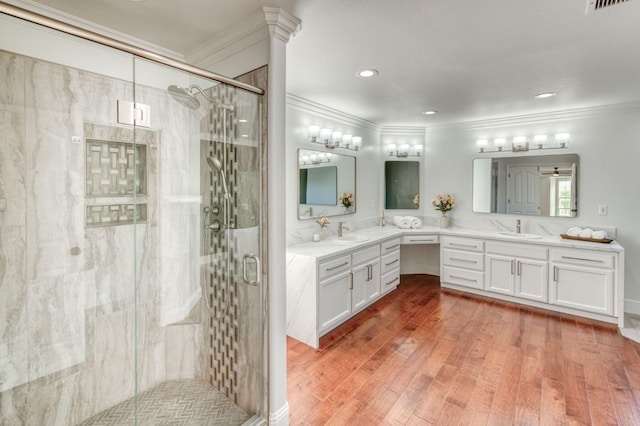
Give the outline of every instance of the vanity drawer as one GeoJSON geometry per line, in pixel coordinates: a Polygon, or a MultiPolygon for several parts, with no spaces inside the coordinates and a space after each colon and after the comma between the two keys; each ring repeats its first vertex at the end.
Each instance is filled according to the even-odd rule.
{"type": "Polygon", "coordinates": [[[400,260],[400,252],[396,251],[386,255],[381,258],[381,274],[383,275],[390,271],[394,269],[399,268],[400,260]]]}
{"type": "Polygon", "coordinates": [[[444,265],[481,271],[484,271],[484,257],[483,253],[444,249],[442,250],[443,262],[444,265]]]}
{"type": "Polygon", "coordinates": [[[352,265],[356,266],[357,265],[379,258],[380,254],[380,248],[379,244],[374,246],[356,251],[352,254],[352,265]]]}
{"type": "Polygon", "coordinates": [[[402,240],[402,244],[406,245],[411,244],[439,244],[439,235],[417,234],[414,235],[405,235],[402,240]]]}
{"type": "Polygon", "coordinates": [[[400,246],[400,238],[393,238],[395,239],[388,240],[381,243],[381,251],[382,255],[384,255],[393,251],[395,251],[399,250],[400,246]]]}
{"type": "Polygon", "coordinates": [[[383,295],[393,290],[397,287],[400,282],[400,278],[399,269],[396,269],[386,274],[381,277],[381,294],[383,295]]]}
{"type": "Polygon", "coordinates": [[[605,253],[588,250],[562,249],[551,249],[550,254],[551,261],[561,263],[601,268],[613,269],[615,264],[615,255],[611,253],[605,253]]]}
{"type": "Polygon", "coordinates": [[[319,263],[319,280],[321,280],[351,269],[351,255],[343,256],[329,260],[323,261],[319,263]]]}
{"type": "Polygon", "coordinates": [[[474,271],[445,266],[441,272],[441,282],[473,288],[484,290],[484,273],[480,271],[474,271]]]}
{"type": "Polygon", "coordinates": [[[503,255],[513,257],[528,258],[542,260],[548,260],[548,248],[541,246],[532,244],[520,243],[506,243],[502,242],[488,241],[486,244],[486,253],[503,255]]]}
{"type": "Polygon", "coordinates": [[[441,247],[450,249],[470,251],[483,252],[484,250],[484,241],[476,239],[452,237],[447,236],[441,238],[441,247]]]}

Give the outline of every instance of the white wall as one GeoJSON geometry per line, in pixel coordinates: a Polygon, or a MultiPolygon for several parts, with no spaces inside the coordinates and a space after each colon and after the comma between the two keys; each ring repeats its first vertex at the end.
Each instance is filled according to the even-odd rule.
{"type": "Polygon", "coordinates": [[[335,233],[337,221],[351,222],[366,218],[379,217],[382,213],[377,182],[381,181],[383,172],[379,162],[379,128],[372,124],[340,112],[309,103],[302,99],[289,97],[287,104],[287,120],[286,141],[287,148],[286,169],[286,189],[283,197],[286,201],[286,218],[288,234],[297,233],[302,241],[310,241],[312,233],[319,231],[319,226],[312,219],[298,220],[298,149],[308,149],[356,156],[356,213],[331,217],[330,233],[335,233]],[[307,127],[313,123],[323,128],[329,128],[362,137],[362,148],[358,151],[339,149],[330,150],[321,145],[308,142],[307,127]]]}

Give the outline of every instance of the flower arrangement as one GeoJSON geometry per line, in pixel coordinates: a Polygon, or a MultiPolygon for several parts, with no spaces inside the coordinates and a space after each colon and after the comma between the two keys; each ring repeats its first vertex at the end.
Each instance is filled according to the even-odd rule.
{"type": "Polygon", "coordinates": [[[420,200],[420,195],[418,194],[416,194],[413,200],[413,203],[417,206],[419,206],[420,200]]]}
{"type": "Polygon", "coordinates": [[[327,217],[323,217],[315,221],[320,225],[321,229],[322,229],[328,226],[330,223],[329,219],[327,217]]]}
{"type": "Polygon", "coordinates": [[[353,205],[354,201],[354,198],[352,193],[350,193],[344,192],[340,198],[339,199],[341,203],[342,203],[344,207],[349,208],[353,205]]]}
{"type": "Polygon", "coordinates": [[[432,204],[435,208],[437,210],[441,212],[444,217],[447,212],[452,210],[456,203],[450,194],[446,194],[445,196],[438,194],[436,199],[432,200],[432,204]]]}

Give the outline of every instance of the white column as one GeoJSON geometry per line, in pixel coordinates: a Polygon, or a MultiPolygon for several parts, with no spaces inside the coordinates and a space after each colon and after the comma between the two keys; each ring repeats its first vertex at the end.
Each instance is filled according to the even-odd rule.
{"type": "Polygon", "coordinates": [[[289,425],[289,411],[287,399],[286,338],[286,217],[284,193],[286,189],[286,146],[285,142],[286,120],[286,43],[300,30],[300,20],[279,8],[264,7],[265,18],[269,28],[268,101],[268,154],[267,163],[268,186],[267,190],[268,218],[267,227],[268,241],[269,319],[269,425],[289,425]]]}

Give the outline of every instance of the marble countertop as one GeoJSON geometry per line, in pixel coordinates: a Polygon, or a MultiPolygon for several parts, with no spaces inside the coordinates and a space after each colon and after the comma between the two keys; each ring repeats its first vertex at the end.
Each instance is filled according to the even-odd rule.
{"type": "Polygon", "coordinates": [[[539,238],[531,239],[501,234],[499,231],[483,231],[459,228],[451,228],[443,229],[438,227],[426,226],[415,229],[402,229],[392,225],[383,228],[378,226],[364,229],[353,232],[345,233],[345,236],[357,235],[367,239],[364,241],[349,243],[342,242],[333,237],[317,242],[308,242],[287,247],[287,253],[314,257],[319,260],[344,253],[348,253],[356,249],[379,243],[387,239],[404,235],[419,234],[468,237],[474,237],[505,242],[522,243],[570,248],[586,249],[609,252],[623,252],[624,248],[615,241],[608,244],[564,239],[557,235],[543,235],[539,238]]]}

